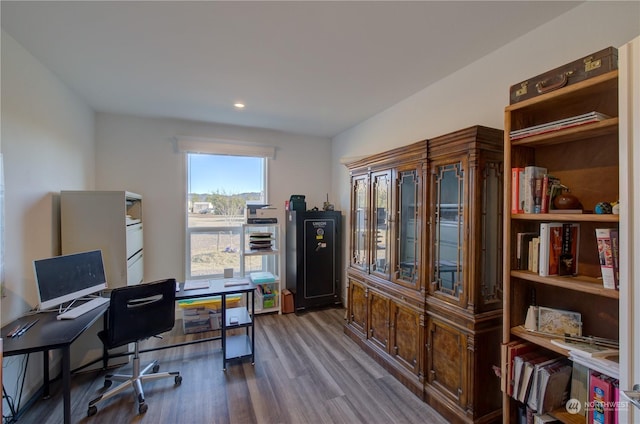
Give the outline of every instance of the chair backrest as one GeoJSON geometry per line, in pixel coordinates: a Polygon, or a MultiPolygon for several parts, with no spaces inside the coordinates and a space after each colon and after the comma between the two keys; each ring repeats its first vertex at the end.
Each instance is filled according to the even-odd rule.
{"type": "Polygon", "coordinates": [[[110,298],[110,306],[107,321],[107,330],[102,340],[110,347],[115,347],[147,338],[171,330],[175,321],[175,302],[176,280],[172,278],[137,285],[113,289],[110,298]]]}

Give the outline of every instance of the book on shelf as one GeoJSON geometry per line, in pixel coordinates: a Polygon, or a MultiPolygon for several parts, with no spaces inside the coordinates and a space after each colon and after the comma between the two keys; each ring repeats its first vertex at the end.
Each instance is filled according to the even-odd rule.
{"type": "Polygon", "coordinates": [[[514,384],[511,396],[522,403],[527,407],[529,415],[545,413],[562,406],[568,398],[570,387],[570,381],[572,369],[571,363],[564,357],[549,352],[536,345],[528,345],[529,351],[514,357],[514,384]]]}
{"type": "Polygon", "coordinates": [[[615,417],[614,388],[614,379],[608,376],[592,370],[589,377],[589,395],[588,422],[600,424],[613,424],[615,417]]]}
{"type": "Polygon", "coordinates": [[[533,358],[524,361],[522,370],[518,400],[528,405],[529,400],[532,396],[532,388],[536,366],[540,366],[540,364],[548,363],[550,358],[543,353],[539,353],[539,355],[533,358]]]}
{"type": "Polygon", "coordinates": [[[536,177],[534,181],[534,202],[533,213],[537,214],[542,213],[543,186],[543,176],[539,177],[536,177]]]}
{"type": "Polygon", "coordinates": [[[577,126],[600,121],[611,118],[609,116],[596,111],[592,111],[584,114],[570,117],[521,129],[510,131],[510,137],[512,141],[532,136],[565,129],[577,126]]]}
{"type": "Polygon", "coordinates": [[[579,240],[580,234],[580,223],[563,223],[562,228],[562,243],[558,266],[558,275],[564,276],[569,275],[577,275],[578,269],[579,240]]]}
{"type": "Polygon", "coordinates": [[[611,237],[614,269],[614,273],[616,288],[616,290],[619,290],[619,285],[620,281],[619,274],[619,236],[618,229],[611,229],[610,233],[611,237]]]}
{"type": "Polygon", "coordinates": [[[524,167],[512,167],[511,194],[511,213],[523,213],[524,209],[524,167]]]}
{"type": "Polygon", "coordinates": [[[511,395],[515,400],[520,400],[521,396],[521,391],[523,394],[527,387],[523,387],[525,364],[529,361],[541,357],[540,349],[535,349],[519,355],[514,357],[514,382],[511,395]]]}
{"type": "Polygon", "coordinates": [[[547,413],[565,404],[569,398],[572,369],[572,365],[565,359],[559,359],[540,369],[538,385],[539,389],[537,394],[536,411],[539,413],[547,413]]]}
{"type": "Polygon", "coordinates": [[[553,183],[553,177],[548,174],[544,174],[542,178],[541,193],[541,202],[540,213],[548,213],[549,209],[550,197],[550,188],[553,183]]]}
{"type": "Polygon", "coordinates": [[[614,347],[596,344],[583,341],[578,341],[558,339],[552,339],[549,341],[553,344],[569,351],[570,354],[590,358],[604,358],[612,356],[619,356],[619,349],[614,347]]]}
{"type": "MultiPolygon", "coordinates": [[[[615,268],[613,248],[614,244],[613,237],[617,238],[617,230],[610,228],[597,228],[595,229],[598,252],[600,266],[602,275],[603,287],[609,289],[614,289],[618,288],[619,284],[617,279],[618,273],[615,268]]],[[[618,257],[618,251],[614,256],[618,257]]],[[[616,248],[618,244],[616,240],[616,248]]]]}
{"type": "Polygon", "coordinates": [[[558,222],[544,222],[540,224],[540,228],[539,267],[538,272],[540,276],[547,276],[558,275],[559,271],[559,262],[562,249],[562,234],[563,224],[558,222]]]}
{"type": "Polygon", "coordinates": [[[529,253],[528,251],[529,256],[528,258],[529,262],[528,266],[528,270],[535,273],[538,273],[539,267],[539,250],[540,238],[541,237],[537,236],[532,238],[529,242],[529,253]]]}
{"type": "MultiPolygon", "coordinates": [[[[533,166],[526,166],[524,169],[524,188],[523,211],[525,213],[535,213],[536,199],[536,181],[539,180],[540,186],[540,195],[541,193],[541,185],[542,177],[547,173],[547,169],[543,167],[533,166]]],[[[539,209],[537,213],[540,213],[539,209]]],[[[539,202],[538,206],[540,206],[539,202]]]]}
{"type": "Polygon", "coordinates": [[[544,355],[542,360],[534,361],[527,364],[526,366],[532,369],[530,380],[530,387],[528,396],[525,400],[529,408],[536,412],[541,412],[541,400],[540,393],[543,388],[541,379],[542,375],[542,370],[560,361],[560,357],[556,355],[552,356],[548,356],[544,355]]]}
{"type": "Polygon", "coordinates": [[[576,399],[579,403],[581,407],[577,413],[585,417],[587,416],[586,408],[582,407],[588,401],[589,389],[589,368],[581,363],[573,362],[570,391],[570,399],[576,399]]]}
{"type": "Polygon", "coordinates": [[[618,405],[620,405],[620,397],[619,380],[616,379],[612,382],[614,394],[614,403],[615,407],[614,414],[614,424],[618,424],[619,422],[618,409],[618,405]]]}
{"type": "Polygon", "coordinates": [[[603,358],[592,357],[592,358],[576,355],[570,352],[569,357],[574,363],[578,363],[590,369],[609,376],[613,378],[619,378],[620,370],[619,357],[614,357],[614,356],[603,358]]]}
{"type": "Polygon", "coordinates": [[[529,247],[531,239],[538,236],[538,233],[534,232],[522,232],[516,234],[516,263],[514,268],[520,270],[527,270],[529,262],[529,247]]]}
{"type": "Polygon", "coordinates": [[[534,415],[534,419],[533,424],[554,424],[559,423],[561,422],[551,415],[546,413],[542,414],[539,413],[534,415]]]}
{"type": "Polygon", "coordinates": [[[541,306],[538,306],[538,332],[543,333],[547,335],[551,335],[555,334],[561,336],[582,336],[582,315],[578,312],[564,310],[541,306]]]}
{"type": "Polygon", "coordinates": [[[505,355],[506,359],[505,368],[505,377],[503,378],[504,384],[503,390],[510,396],[513,396],[515,380],[515,357],[538,349],[538,346],[526,341],[516,340],[505,345],[505,355]]]}

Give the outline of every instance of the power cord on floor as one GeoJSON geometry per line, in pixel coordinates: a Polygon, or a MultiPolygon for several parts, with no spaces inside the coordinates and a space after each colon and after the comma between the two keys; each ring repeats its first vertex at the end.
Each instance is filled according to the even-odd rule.
{"type": "Polygon", "coordinates": [[[20,411],[20,404],[25,383],[26,377],[26,373],[30,355],[29,353],[23,356],[23,364],[20,368],[21,370],[18,376],[17,381],[20,386],[16,404],[15,399],[8,394],[3,383],[2,390],[2,396],[3,400],[6,400],[11,415],[3,415],[2,419],[4,424],[8,424],[12,423],[17,422],[20,411]]]}

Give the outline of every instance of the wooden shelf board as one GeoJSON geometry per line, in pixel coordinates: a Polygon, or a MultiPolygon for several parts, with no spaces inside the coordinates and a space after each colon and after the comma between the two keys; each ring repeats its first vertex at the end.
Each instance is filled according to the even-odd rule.
{"type": "Polygon", "coordinates": [[[568,424],[586,424],[586,417],[579,414],[572,414],[567,412],[565,408],[559,408],[548,413],[555,418],[563,423],[568,424]]]}
{"type": "Polygon", "coordinates": [[[528,331],[521,326],[511,327],[511,334],[520,338],[531,342],[535,344],[562,355],[568,357],[568,350],[562,348],[551,343],[551,338],[539,335],[528,331]]]}
{"type": "Polygon", "coordinates": [[[604,288],[600,279],[580,275],[576,276],[555,276],[543,277],[536,273],[528,271],[512,270],[511,275],[512,277],[548,285],[595,295],[615,299],[619,299],[619,291],[611,289],[604,288]]]}
{"type": "Polygon", "coordinates": [[[276,307],[272,307],[260,309],[256,309],[255,312],[256,315],[263,314],[271,313],[276,312],[280,312],[280,307],[278,306],[274,306],[276,307]]]}
{"type": "Polygon", "coordinates": [[[515,220],[546,221],[571,222],[591,222],[614,223],[619,223],[619,215],[611,214],[594,214],[590,213],[576,214],[562,214],[558,213],[548,214],[550,213],[542,214],[529,214],[522,213],[518,214],[511,214],[511,218],[515,220]]]}

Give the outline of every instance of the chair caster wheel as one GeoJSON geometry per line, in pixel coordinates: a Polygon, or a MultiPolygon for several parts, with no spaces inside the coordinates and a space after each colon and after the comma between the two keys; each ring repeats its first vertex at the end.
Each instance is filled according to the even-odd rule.
{"type": "Polygon", "coordinates": [[[179,375],[175,377],[175,385],[180,385],[182,381],[182,376],[179,375]]]}
{"type": "Polygon", "coordinates": [[[107,389],[112,386],[113,382],[112,380],[105,380],[104,383],[103,388],[106,389],[107,389]]]}
{"type": "Polygon", "coordinates": [[[148,408],[148,405],[145,403],[143,403],[139,405],[139,414],[143,414],[147,412],[148,408]]]}
{"type": "Polygon", "coordinates": [[[158,372],[160,368],[158,364],[157,364],[153,366],[152,371],[153,373],[157,373],[158,372]]]}
{"type": "Polygon", "coordinates": [[[87,412],[87,416],[90,416],[88,417],[95,415],[97,412],[97,407],[94,405],[89,407],[87,412]]]}

